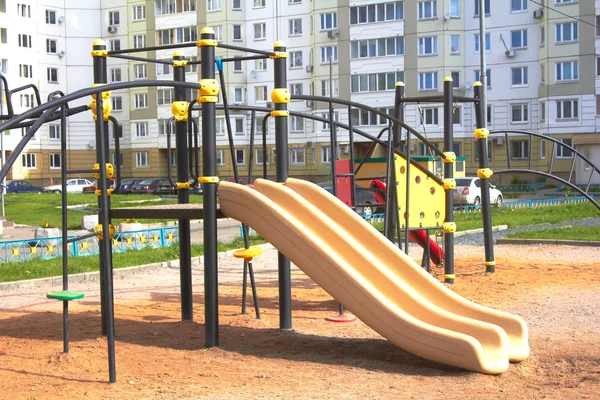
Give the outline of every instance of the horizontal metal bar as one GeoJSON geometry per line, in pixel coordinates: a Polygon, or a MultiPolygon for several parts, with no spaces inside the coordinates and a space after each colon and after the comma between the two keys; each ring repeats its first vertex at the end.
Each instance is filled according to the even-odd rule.
{"type": "Polygon", "coordinates": [[[270,57],[263,55],[258,55],[254,56],[248,56],[236,57],[222,58],[221,61],[223,62],[242,61],[256,60],[263,59],[267,59],[270,57]]]}
{"type": "Polygon", "coordinates": [[[118,54],[114,54],[110,57],[129,60],[138,61],[150,62],[160,64],[172,65],[172,60],[167,61],[142,57],[138,57],[125,55],[118,54]]]}
{"type": "Polygon", "coordinates": [[[184,43],[167,45],[147,47],[131,49],[124,49],[118,50],[108,51],[108,56],[112,56],[116,54],[122,54],[142,52],[150,51],[165,50],[172,49],[193,47],[197,47],[196,42],[191,42],[189,43],[184,43]]]}
{"type": "Polygon", "coordinates": [[[67,243],[72,243],[80,240],[87,239],[93,237],[95,237],[103,233],[101,232],[103,231],[97,231],[95,232],[89,233],[74,237],[69,238],[67,239],[67,243]]]}
{"type": "Polygon", "coordinates": [[[243,47],[231,45],[220,43],[218,43],[217,47],[232,50],[234,50],[246,52],[257,54],[265,55],[270,57],[276,55],[272,52],[243,47]]]}
{"type": "MultiPolygon", "coordinates": [[[[110,218],[126,218],[149,219],[202,219],[204,215],[203,210],[203,206],[200,204],[191,204],[176,204],[157,206],[136,207],[126,208],[112,208],[110,211],[110,218]]],[[[217,209],[217,218],[225,218],[219,207],[217,209]]]]}
{"type": "Polygon", "coordinates": [[[90,173],[94,173],[99,171],[100,170],[92,169],[82,169],[78,170],[67,170],[66,173],[69,174],[75,174],[90,173]]]}

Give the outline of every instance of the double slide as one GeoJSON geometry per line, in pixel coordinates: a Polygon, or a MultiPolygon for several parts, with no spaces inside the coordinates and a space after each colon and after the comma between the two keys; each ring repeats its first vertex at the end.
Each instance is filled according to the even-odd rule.
{"type": "Polygon", "coordinates": [[[432,277],[369,224],[331,194],[309,182],[290,178],[283,185],[260,179],[255,182],[254,189],[228,182],[219,182],[218,191],[222,213],[252,227],[319,285],[370,327],[402,349],[432,361],[489,374],[498,374],[507,370],[510,361],[516,362],[526,359],[529,354],[527,327],[524,321],[517,316],[473,303],[456,294],[432,277]]]}

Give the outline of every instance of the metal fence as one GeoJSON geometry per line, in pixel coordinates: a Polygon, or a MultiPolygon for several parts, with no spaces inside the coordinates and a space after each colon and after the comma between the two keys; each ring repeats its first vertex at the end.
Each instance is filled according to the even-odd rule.
{"type": "MultiPolygon", "coordinates": [[[[0,242],[0,263],[25,261],[37,259],[46,260],[62,256],[62,238],[54,238],[34,239],[0,242]]],[[[178,227],[165,227],[161,228],[124,232],[117,232],[112,241],[112,251],[117,253],[148,248],[169,247],[178,241],[178,227]]],[[[90,237],[67,244],[68,257],[86,256],[99,254],[99,246],[97,237],[90,237]]],[[[74,235],[68,238],[73,239],[74,235]]]]}

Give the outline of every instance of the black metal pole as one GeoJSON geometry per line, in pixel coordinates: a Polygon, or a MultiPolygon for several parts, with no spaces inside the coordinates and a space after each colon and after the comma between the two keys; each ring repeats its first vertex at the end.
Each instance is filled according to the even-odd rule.
{"type": "MultiPolygon", "coordinates": [[[[103,269],[104,285],[106,334],[107,338],[109,371],[109,382],[116,383],[116,369],[114,335],[114,307],[111,256],[111,234],[114,230],[110,224],[110,214],[107,189],[108,187],[106,166],[107,162],[107,152],[105,136],[108,132],[107,128],[110,111],[110,103],[105,113],[104,100],[109,101],[109,95],[104,99],[104,93],[98,93],[95,100],[96,104],[96,127],[97,161],[99,168],[99,177],[98,187],[101,195],[98,197],[99,217],[102,233],[99,238],[101,272],[103,269]]],[[[93,42],[93,48],[94,84],[106,84],[107,68],[106,58],[107,54],[105,41],[97,40],[93,42]]]]}
{"type": "MultiPolygon", "coordinates": [[[[398,205],[396,168],[395,166],[397,157],[392,148],[392,167],[390,173],[390,178],[386,184],[386,212],[385,219],[388,223],[385,228],[385,236],[394,243],[396,227],[398,223],[398,205]]],[[[394,117],[404,122],[404,106],[401,100],[404,96],[405,87],[402,82],[396,82],[395,93],[394,117]]],[[[401,149],[401,128],[394,123],[392,133],[392,146],[397,149],[401,149]]],[[[401,241],[398,237],[398,243],[401,248],[401,241]]]]}
{"type": "MultiPolygon", "coordinates": [[[[175,121],[177,166],[177,189],[178,204],[189,204],[189,188],[187,126],[189,98],[187,94],[188,90],[179,86],[174,87],[174,102],[172,106],[172,110],[175,121]]],[[[178,220],[179,232],[180,279],[181,303],[181,312],[182,320],[193,320],[192,279],[191,250],[191,231],[189,218],[181,218],[178,220]]],[[[174,82],[185,82],[185,70],[186,64],[185,59],[177,50],[173,55],[174,82]]]]}
{"type": "Polygon", "coordinates": [[[486,107],[482,100],[483,88],[481,82],[474,82],[474,97],[480,100],[475,104],[476,128],[474,133],[479,152],[479,167],[477,174],[481,181],[481,201],[484,236],[484,244],[486,272],[495,273],[495,262],[493,244],[493,238],[490,195],[489,190],[489,179],[493,174],[492,170],[488,168],[488,139],[489,131],[485,128],[486,122],[484,116],[484,111],[486,107]]]}
{"type": "MultiPolygon", "coordinates": [[[[288,176],[288,117],[287,104],[290,98],[289,91],[287,88],[287,76],[286,59],[287,55],[285,43],[279,41],[274,44],[274,52],[280,56],[274,57],[274,89],[271,95],[271,99],[275,105],[275,110],[271,114],[275,119],[276,151],[277,162],[276,169],[276,182],[284,183],[288,176]]],[[[291,277],[290,262],[282,253],[278,253],[278,264],[280,320],[280,329],[292,329],[291,301],[291,277]]]]}
{"type": "Polygon", "coordinates": [[[202,167],[203,176],[199,180],[203,185],[204,229],[204,278],[205,300],[205,343],[208,348],[219,345],[218,308],[218,272],[217,249],[217,220],[216,215],[217,203],[216,194],[218,181],[216,163],[216,110],[215,106],[218,99],[218,87],[215,77],[215,48],[217,44],[213,28],[206,27],[201,30],[201,39],[197,42],[200,48],[201,64],[201,76],[199,94],[197,100],[202,106],[202,147],[203,152],[202,167]]]}
{"type": "MultiPolygon", "coordinates": [[[[67,165],[67,159],[66,155],[67,147],[66,134],[67,136],[66,119],[66,107],[64,104],[61,108],[61,183],[62,217],[62,284],[64,292],[68,290],[68,237],[67,194],[67,189],[66,185],[67,179],[66,169],[67,165]]],[[[69,308],[68,301],[63,301],[63,339],[64,353],[69,353],[68,319],[68,310],[69,308]]]]}
{"type": "Polygon", "coordinates": [[[444,248],[446,259],[444,265],[444,279],[446,283],[454,283],[454,233],[456,230],[453,214],[453,191],[455,186],[453,176],[456,156],[453,152],[453,85],[452,78],[446,77],[444,80],[444,157],[443,161],[444,165],[444,186],[446,195],[445,220],[442,226],[444,234],[444,248]]]}

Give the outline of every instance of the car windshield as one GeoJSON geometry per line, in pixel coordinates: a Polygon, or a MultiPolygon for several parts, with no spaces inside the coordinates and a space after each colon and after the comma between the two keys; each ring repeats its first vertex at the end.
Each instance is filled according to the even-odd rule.
{"type": "Polygon", "coordinates": [[[472,179],[466,179],[462,178],[464,179],[456,179],[456,185],[459,186],[470,186],[472,179]]]}
{"type": "Polygon", "coordinates": [[[147,179],[149,180],[144,180],[140,182],[139,181],[139,185],[149,185],[155,180],[151,179],[147,179]]]}

